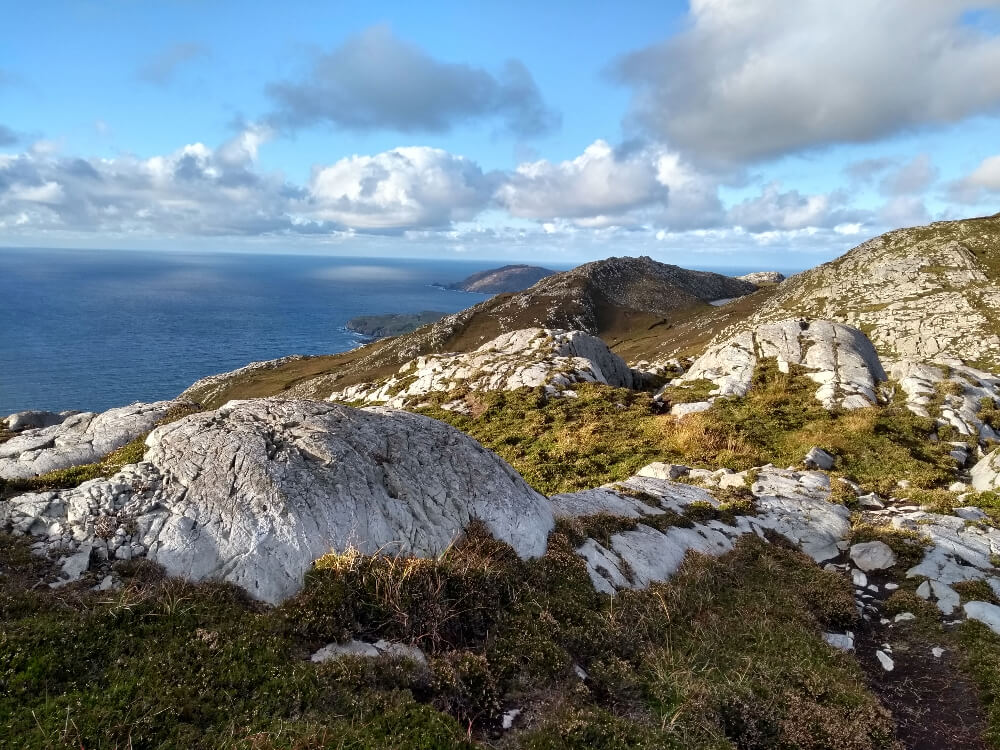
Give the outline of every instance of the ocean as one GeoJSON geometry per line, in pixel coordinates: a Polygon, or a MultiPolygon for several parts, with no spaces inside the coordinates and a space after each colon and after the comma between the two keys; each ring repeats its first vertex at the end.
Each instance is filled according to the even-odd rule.
{"type": "MultiPolygon", "coordinates": [[[[237,368],[250,362],[295,354],[326,354],[349,350],[363,341],[344,327],[349,318],[361,315],[425,311],[456,312],[485,299],[486,295],[444,290],[431,284],[455,282],[474,272],[505,264],[501,261],[476,261],[215,253],[17,249],[0,249],[0,416],[25,409],[98,411],[133,402],[173,398],[200,377],[237,368]]],[[[751,269],[726,269],[724,273],[744,273],[751,269]]]]}

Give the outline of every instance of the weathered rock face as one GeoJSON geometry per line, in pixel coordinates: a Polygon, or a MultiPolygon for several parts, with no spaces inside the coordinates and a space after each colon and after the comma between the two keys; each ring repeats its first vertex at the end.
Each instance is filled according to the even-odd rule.
{"type": "Polygon", "coordinates": [[[974,489],[981,492],[1000,489],[1000,450],[994,450],[978,461],[970,471],[971,482],[974,489]]]}
{"type": "Polygon", "coordinates": [[[549,504],[504,461],[452,427],[423,416],[383,409],[361,410],[320,402],[263,399],[230,403],[216,411],[196,414],[157,429],[148,438],[146,460],[107,480],[94,480],[72,490],[23,495],[0,507],[0,525],[38,537],[44,545],[63,545],[68,550],[64,570],[69,578],[94,559],[145,556],[163,565],[169,574],[196,580],[214,579],[232,582],[262,601],[277,602],[297,591],[311,562],[328,552],[353,546],[365,554],[439,555],[475,519],[525,557],[543,554],[553,519],[549,504]]]}
{"type": "Polygon", "coordinates": [[[404,364],[397,374],[382,382],[361,384],[333,393],[328,400],[380,404],[398,407],[414,403],[432,392],[449,392],[461,387],[477,391],[513,390],[522,387],[546,386],[554,394],[581,382],[596,382],[622,387],[633,387],[637,377],[622,359],[610,351],[602,340],[581,331],[565,331],[531,328],[501,335],[472,352],[461,354],[443,354],[423,356],[404,364]]]}
{"type": "Polygon", "coordinates": [[[11,432],[19,432],[29,429],[35,429],[49,427],[60,424],[69,417],[81,412],[75,411],[54,412],[35,410],[29,410],[11,414],[3,421],[11,432]]]}
{"type": "Polygon", "coordinates": [[[982,442],[1000,440],[996,431],[981,419],[984,405],[1000,405],[1000,378],[992,374],[964,365],[961,361],[944,359],[931,362],[920,362],[912,360],[901,360],[890,364],[889,372],[906,394],[908,408],[917,415],[936,419],[939,425],[951,425],[962,437],[976,437],[982,442]],[[939,398],[942,402],[938,408],[934,408],[939,398]]]}
{"type": "Polygon", "coordinates": [[[831,321],[790,319],[760,326],[754,331],[741,333],[708,349],[675,384],[705,379],[717,384],[716,396],[742,396],[746,394],[759,361],[764,358],[776,358],[780,369],[787,372],[789,365],[799,365],[809,369],[808,376],[819,384],[815,397],[829,409],[837,406],[849,409],[871,406],[877,402],[876,391],[878,382],[886,380],[886,376],[875,350],[861,331],[831,321]]]}
{"type": "Polygon", "coordinates": [[[979,362],[993,370],[1000,366],[1000,286],[996,275],[1000,221],[1000,216],[948,222],[892,231],[861,244],[838,259],[793,276],[747,320],[722,333],[717,341],[764,323],[799,316],[835,320],[865,330],[880,354],[887,358],[928,360],[940,357],[979,362]]]}
{"type": "Polygon", "coordinates": [[[775,271],[759,271],[735,277],[736,278],[756,285],[767,284],[776,284],[785,280],[785,276],[779,272],[775,271]]]}
{"type": "Polygon", "coordinates": [[[844,507],[829,502],[829,476],[816,472],[793,472],[764,466],[751,488],[757,505],[756,516],[738,516],[732,525],[717,521],[696,523],[689,527],[675,526],[662,531],[641,521],[670,511],[681,513],[694,502],[720,505],[709,490],[663,478],[656,478],[642,474],[661,474],[659,465],[616,485],[580,492],[553,496],[551,500],[557,517],[574,518],[604,513],[638,520],[635,529],[612,535],[608,548],[593,539],[588,539],[576,551],[586,560],[591,579],[598,590],[608,594],[623,588],[643,588],[654,582],[666,580],[676,572],[688,551],[718,556],[730,550],[737,539],[746,534],[762,535],[767,528],[782,534],[818,562],[835,558],[842,553],[838,545],[850,531],[850,512],[844,507]],[[647,501],[655,498],[660,504],[654,505],[647,501]],[[632,497],[640,492],[644,501],[632,497]]]}
{"type": "Polygon", "coordinates": [[[149,431],[171,408],[187,403],[180,401],[162,401],[148,404],[138,403],[97,414],[91,412],[77,413],[52,426],[25,430],[7,442],[0,444],[0,478],[19,479],[34,477],[52,471],[94,462],[149,431]]]}

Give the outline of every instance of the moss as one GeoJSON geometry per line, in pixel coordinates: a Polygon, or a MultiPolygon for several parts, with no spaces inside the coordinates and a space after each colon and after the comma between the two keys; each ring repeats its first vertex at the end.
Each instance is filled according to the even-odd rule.
{"type": "Polygon", "coordinates": [[[961,650],[962,667],[973,679],[976,683],[986,711],[987,729],[984,739],[991,747],[1000,748],[1000,638],[982,623],[969,620],[958,627],[957,640],[961,650]]]}
{"type": "Polygon", "coordinates": [[[952,588],[959,593],[963,601],[971,601],[975,600],[988,602],[1000,606],[1000,600],[994,592],[990,585],[985,580],[969,580],[952,584],[952,588]]]}
{"type": "Polygon", "coordinates": [[[714,382],[706,379],[697,379],[699,380],[686,381],[682,384],[665,387],[662,392],[662,398],[665,403],[672,404],[692,403],[706,401],[718,388],[714,382]]]}

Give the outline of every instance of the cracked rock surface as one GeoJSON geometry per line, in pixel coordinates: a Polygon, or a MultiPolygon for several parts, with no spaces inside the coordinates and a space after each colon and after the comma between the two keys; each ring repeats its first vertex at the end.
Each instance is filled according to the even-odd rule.
{"type": "Polygon", "coordinates": [[[621,387],[634,387],[637,375],[598,338],[582,331],[567,331],[537,328],[529,328],[504,334],[467,353],[450,353],[421,356],[404,364],[395,375],[382,382],[359,384],[331,394],[329,401],[358,402],[401,407],[433,392],[448,392],[460,387],[478,391],[504,391],[544,385],[554,394],[565,390],[576,383],[595,382],[621,387]]]}
{"type": "Polygon", "coordinates": [[[827,408],[841,407],[849,409],[871,406],[877,402],[876,387],[887,378],[875,349],[862,332],[849,326],[825,320],[786,319],[782,321],[762,325],[752,331],[743,332],[711,347],[693,363],[690,369],[674,383],[682,385],[690,381],[709,380],[717,386],[712,396],[746,396],[759,360],[776,357],[780,370],[787,372],[790,365],[798,365],[808,369],[807,376],[817,382],[816,398],[827,408]]]}
{"type": "Polygon", "coordinates": [[[23,479],[74,466],[95,462],[147,432],[172,408],[186,402],[179,400],[150,403],[138,403],[109,410],[99,414],[88,412],[70,414],[54,424],[45,427],[24,429],[15,437],[0,445],[0,479],[23,479]]]}
{"type": "Polygon", "coordinates": [[[449,425],[419,415],[379,408],[363,410],[323,402],[264,399],[232,402],[217,410],[192,415],[152,431],[144,463],[127,466],[112,478],[88,481],[74,489],[21,495],[0,506],[0,526],[37,538],[37,547],[63,551],[63,571],[68,580],[105,560],[144,556],[164,566],[168,574],[195,580],[224,580],[243,587],[254,597],[273,604],[295,593],[302,585],[303,575],[317,557],[352,546],[365,554],[385,553],[424,557],[440,555],[472,520],[478,520],[524,557],[542,555],[553,520],[550,504],[501,459],[449,425]]]}

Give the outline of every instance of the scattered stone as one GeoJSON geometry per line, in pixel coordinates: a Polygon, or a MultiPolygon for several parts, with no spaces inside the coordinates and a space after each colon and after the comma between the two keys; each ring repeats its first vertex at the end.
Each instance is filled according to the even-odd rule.
{"type": "Polygon", "coordinates": [[[889,591],[894,591],[898,589],[899,585],[893,582],[888,582],[884,584],[884,588],[889,591]]]}
{"type": "Polygon", "coordinates": [[[574,663],[573,668],[575,674],[583,681],[590,679],[588,673],[578,664],[574,663]]]}
{"type": "Polygon", "coordinates": [[[970,471],[971,484],[974,489],[981,492],[1000,488],[1000,450],[994,450],[977,462],[970,471]]]}
{"type": "Polygon", "coordinates": [[[865,571],[879,570],[892,567],[896,562],[896,555],[888,545],[880,541],[873,541],[864,543],[854,544],[850,549],[850,557],[856,566],[865,571]]]}
{"type": "Polygon", "coordinates": [[[687,475],[691,472],[690,468],[684,465],[670,464],[659,462],[655,462],[641,468],[637,473],[637,476],[659,479],[667,479],[674,480],[687,475]]]}
{"type": "Polygon", "coordinates": [[[514,708],[504,713],[502,717],[502,729],[505,731],[510,730],[513,726],[515,720],[522,712],[522,710],[514,708]]]}
{"type": "Polygon", "coordinates": [[[879,497],[874,493],[871,493],[857,497],[859,505],[863,508],[877,510],[881,510],[885,508],[885,505],[879,497]]]}
{"type": "Polygon", "coordinates": [[[931,595],[930,581],[924,581],[917,587],[916,591],[916,595],[921,598],[925,600],[929,600],[931,595]]]}
{"type": "Polygon", "coordinates": [[[677,417],[683,417],[695,413],[707,411],[712,405],[710,401],[695,402],[674,404],[670,410],[670,415],[677,417]]]}
{"type": "Polygon", "coordinates": [[[931,651],[934,658],[941,658],[945,652],[945,649],[938,647],[932,647],[931,651]]]}
{"type": "Polygon", "coordinates": [[[894,668],[894,663],[891,657],[882,650],[876,650],[876,656],[882,667],[886,671],[892,671],[894,668]]]}
{"type": "Polygon", "coordinates": [[[894,619],[896,623],[915,620],[916,616],[911,612],[903,612],[896,615],[894,619]]]}
{"type": "Polygon", "coordinates": [[[9,440],[0,444],[0,479],[26,479],[50,472],[97,461],[151,430],[160,419],[173,407],[188,404],[177,400],[151,403],[138,403],[97,414],[91,412],[73,413],[52,426],[25,429],[9,440]]]}
{"type": "Polygon", "coordinates": [[[851,572],[852,580],[855,587],[864,588],[867,584],[868,579],[865,573],[858,569],[852,569],[851,572]]]}
{"type": "Polygon", "coordinates": [[[966,520],[973,521],[980,521],[988,518],[987,514],[977,507],[973,506],[957,507],[954,511],[955,515],[966,520]]]}
{"type": "Polygon", "coordinates": [[[814,446],[808,452],[803,461],[804,465],[808,468],[813,469],[828,470],[832,469],[835,463],[835,458],[829,453],[818,447],[814,446]]]}
{"type": "Polygon", "coordinates": [[[948,486],[948,491],[955,493],[962,493],[968,490],[969,487],[970,486],[963,482],[957,481],[948,486]]]}
{"type": "Polygon", "coordinates": [[[832,647],[844,651],[850,651],[854,650],[854,634],[849,631],[844,634],[830,633],[823,633],[824,640],[832,647]]]}

